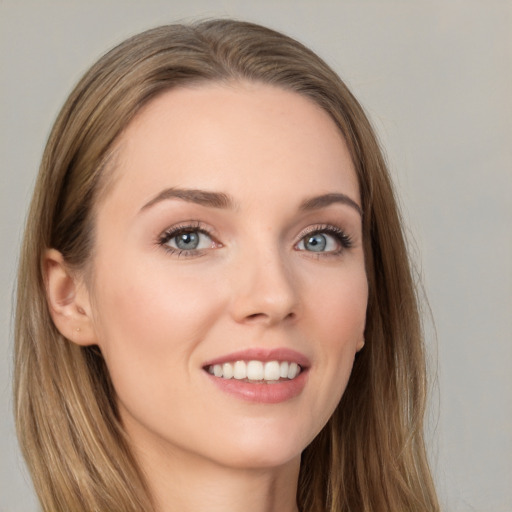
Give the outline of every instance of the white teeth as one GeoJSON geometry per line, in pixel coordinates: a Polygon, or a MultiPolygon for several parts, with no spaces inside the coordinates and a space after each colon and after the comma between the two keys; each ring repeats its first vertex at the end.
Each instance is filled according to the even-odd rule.
{"type": "Polygon", "coordinates": [[[225,363],[222,367],[222,377],[226,379],[232,379],[234,374],[233,365],[229,363],[225,363]]]}
{"type": "Polygon", "coordinates": [[[235,379],[239,380],[247,378],[247,370],[246,363],[243,361],[237,361],[236,363],[235,361],[233,375],[235,379]]]}
{"type": "Polygon", "coordinates": [[[237,361],[234,363],[227,363],[211,365],[207,369],[208,372],[216,377],[227,379],[234,378],[238,380],[242,380],[247,379],[251,381],[277,381],[280,379],[293,379],[299,375],[301,371],[301,367],[297,363],[285,361],[281,362],[275,361],[265,362],[254,360],[249,361],[237,361]]]}
{"type": "Polygon", "coordinates": [[[280,367],[279,362],[275,361],[273,361],[265,363],[264,372],[264,380],[271,381],[275,381],[279,380],[280,376],[280,367]]]}
{"type": "Polygon", "coordinates": [[[263,363],[260,361],[249,361],[247,364],[247,378],[250,380],[262,380],[264,375],[263,363]]]}
{"type": "Polygon", "coordinates": [[[291,379],[295,378],[297,376],[298,372],[298,367],[297,363],[291,362],[293,363],[290,363],[288,371],[288,378],[291,379]]]}

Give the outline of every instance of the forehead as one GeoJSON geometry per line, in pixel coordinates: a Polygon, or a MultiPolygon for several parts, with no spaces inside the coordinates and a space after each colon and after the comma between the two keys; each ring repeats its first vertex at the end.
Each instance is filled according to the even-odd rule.
{"type": "Polygon", "coordinates": [[[273,189],[278,189],[277,195],[282,194],[283,185],[288,184],[290,194],[302,184],[310,195],[329,192],[333,188],[353,195],[358,200],[358,184],[352,161],[341,132],[327,113],[311,100],[296,93],[272,86],[250,83],[208,84],[171,90],[162,94],[141,110],[122,135],[116,149],[116,161],[113,177],[113,195],[135,203],[147,200],[160,188],[167,187],[197,188],[230,192],[227,188],[247,196],[263,195],[270,196],[273,189]]]}

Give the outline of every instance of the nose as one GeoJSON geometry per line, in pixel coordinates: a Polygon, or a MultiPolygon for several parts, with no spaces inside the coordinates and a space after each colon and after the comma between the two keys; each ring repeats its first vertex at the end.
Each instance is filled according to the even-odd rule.
{"type": "Polygon", "coordinates": [[[231,306],[231,313],[237,323],[252,323],[270,326],[295,319],[298,313],[299,303],[297,290],[298,283],[290,264],[278,251],[267,250],[269,251],[254,251],[242,258],[233,277],[233,294],[231,306]]]}

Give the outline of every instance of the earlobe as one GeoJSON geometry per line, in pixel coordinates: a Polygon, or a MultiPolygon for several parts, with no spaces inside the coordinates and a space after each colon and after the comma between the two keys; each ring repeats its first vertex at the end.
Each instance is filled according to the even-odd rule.
{"type": "Polygon", "coordinates": [[[50,314],[55,325],[63,336],[74,343],[85,346],[96,344],[96,338],[92,322],[89,297],[84,285],[80,279],[68,268],[61,253],[54,249],[49,249],[44,253],[43,268],[47,300],[50,314]]]}

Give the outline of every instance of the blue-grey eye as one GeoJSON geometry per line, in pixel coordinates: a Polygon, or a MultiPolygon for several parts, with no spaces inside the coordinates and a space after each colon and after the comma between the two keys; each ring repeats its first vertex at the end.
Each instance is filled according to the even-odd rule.
{"type": "Polygon", "coordinates": [[[330,234],[324,231],[322,232],[318,232],[307,235],[297,244],[297,249],[302,251],[315,252],[319,253],[324,252],[335,252],[340,249],[340,242],[337,234],[330,234]]]}
{"type": "Polygon", "coordinates": [[[199,232],[186,232],[178,235],[174,238],[177,248],[184,250],[193,250],[198,248],[199,242],[199,232]]]}
{"type": "Polygon", "coordinates": [[[181,231],[175,234],[167,234],[167,241],[164,240],[164,244],[173,249],[176,249],[182,251],[191,251],[211,248],[213,243],[211,238],[205,233],[199,230],[193,231],[181,231]]]}
{"type": "Polygon", "coordinates": [[[319,233],[309,236],[304,239],[304,246],[306,250],[316,252],[323,252],[327,245],[327,240],[325,235],[319,233]]]}

